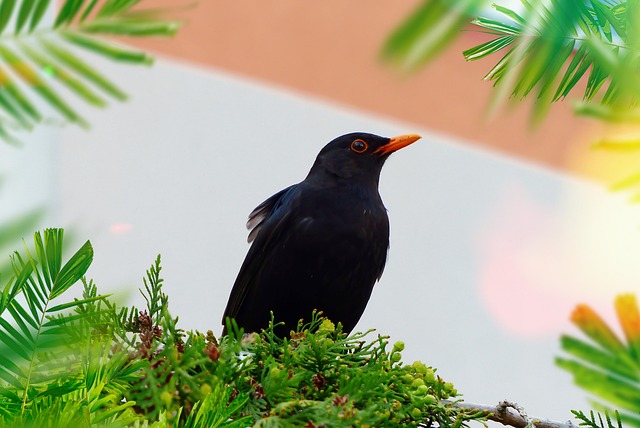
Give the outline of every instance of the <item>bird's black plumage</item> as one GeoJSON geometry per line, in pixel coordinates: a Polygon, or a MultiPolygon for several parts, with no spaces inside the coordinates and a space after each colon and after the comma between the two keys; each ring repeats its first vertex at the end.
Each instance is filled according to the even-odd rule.
{"type": "Polygon", "coordinates": [[[247,226],[250,231],[248,241],[253,242],[243,263],[232,290],[223,318],[230,317],[248,332],[257,331],[267,326],[273,310],[275,320],[284,322],[286,326],[276,332],[281,335],[294,328],[300,319],[309,320],[313,309],[319,310],[332,321],[342,323],[347,333],[353,329],[364,311],[375,283],[381,277],[385,264],[389,240],[389,223],[386,210],[378,192],[378,182],[382,166],[391,153],[419,139],[418,135],[406,135],[389,139],[368,133],[352,133],[334,139],[321,150],[307,177],[301,182],[284,189],[263,202],[250,214],[247,226]]]}

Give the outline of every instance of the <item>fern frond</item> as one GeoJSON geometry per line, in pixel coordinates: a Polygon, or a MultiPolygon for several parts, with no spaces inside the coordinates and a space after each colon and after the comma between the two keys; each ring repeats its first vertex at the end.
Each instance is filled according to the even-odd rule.
{"type": "MultiPolygon", "coordinates": [[[[26,248],[24,257],[18,253],[14,254],[13,262],[15,277],[5,288],[2,295],[2,308],[0,322],[1,353],[4,357],[0,363],[0,376],[6,383],[0,383],[0,389],[3,395],[19,399],[21,414],[33,398],[47,391],[39,390],[39,385],[43,380],[38,374],[37,368],[41,361],[42,355],[48,352],[54,354],[64,341],[61,330],[49,318],[57,312],[83,304],[86,300],[79,300],[63,305],[53,305],[53,301],[67,290],[83,276],[91,263],[93,256],[93,250],[88,242],[79,249],[66,263],[62,263],[62,250],[63,232],[59,229],[46,229],[43,234],[37,232],[34,236],[35,255],[26,248]]],[[[47,365],[50,371],[55,369],[56,359],[47,358],[47,365]]]]}
{"type": "Polygon", "coordinates": [[[413,71],[424,65],[438,54],[451,43],[472,17],[476,15],[488,2],[487,0],[431,0],[422,2],[418,7],[386,40],[381,53],[383,60],[399,66],[404,71],[413,71]]]}
{"type": "MultiPolygon", "coordinates": [[[[556,357],[556,364],[573,375],[576,384],[594,396],[621,410],[621,414],[615,413],[619,426],[621,417],[630,425],[639,426],[634,420],[640,398],[640,312],[634,295],[621,295],[616,298],[616,310],[625,338],[620,338],[592,309],[585,305],[579,305],[572,315],[572,320],[588,338],[590,342],[578,338],[562,336],[561,347],[570,357],[556,357]]],[[[581,425],[597,428],[615,428],[605,416],[608,422],[605,426],[600,416],[597,422],[592,413],[589,419],[584,414],[580,414],[581,425]]],[[[606,411],[610,407],[598,405],[606,411]]]]}
{"type": "Polygon", "coordinates": [[[108,39],[109,35],[122,35],[131,37],[172,36],[179,28],[182,22],[164,17],[173,10],[141,9],[142,0],[63,0],[52,23],[46,23],[44,18],[55,4],[49,0],[3,0],[0,4],[0,85],[4,90],[0,96],[0,139],[13,140],[11,129],[29,130],[39,123],[44,115],[35,106],[33,95],[39,96],[54,111],[67,122],[87,127],[87,123],[61,94],[58,88],[65,86],[75,96],[92,106],[104,107],[108,100],[97,95],[94,89],[99,89],[115,100],[122,100],[126,98],[123,92],[100,72],[87,65],[71,47],[97,54],[114,61],[149,65],[153,58],[147,53],[130,49],[108,39]],[[8,25],[15,20],[15,28],[8,25]]]}
{"type": "MultiPolygon", "coordinates": [[[[467,60],[476,60],[509,48],[506,53],[487,75],[487,80],[493,80],[495,86],[504,86],[497,94],[498,98],[509,96],[521,99],[528,96],[535,89],[534,120],[540,120],[553,102],[563,99],[574,90],[583,77],[588,74],[583,99],[593,104],[614,105],[620,110],[634,109],[640,100],[640,85],[634,76],[639,64],[637,52],[640,45],[631,41],[627,23],[631,18],[627,13],[627,2],[614,3],[551,0],[524,2],[527,11],[522,17],[506,7],[495,7],[511,24],[505,24],[496,20],[480,18],[473,21],[476,25],[489,31],[497,38],[465,51],[464,55],[467,60]]],[[[609,119],[611,115],[601,115],[601,119],[609,119]]],[[[582,108],[575,110],[579,113],[586,111],[582,108]]],[[[592,113],[597,114],[597,110],[591,109],[592,113]]]]}
{"type": "Polygon", "coordinates": [[[579,0],[521,0],[524,10],[520,13],[501,5],[492,5],[500,18],[488,18],[477,15],[487,2],[470,0],[457,0],[453,1],[427,0],[390,36],[382,50],[383,58],[410,72],[418,69],[450,43],[469,21],[476,25],[480,30],[493,36],[491,40],[465,50],[463,54],[469,62],[494,55],[501,56],[484,78],[493,82],[496,89],[490,105],[491,111],[508,99],[532,98],[534,102],[532,116],[534,122],[540,121],[554,102],[562,100],[577,89],[580,81],[586,77],[586,87],[581,96],[588,105],[579,104],[576,108],[577,114],[588,114],[604,120],[629,120],[631,110],[634,117],[640,115],[636,110],[640,102],[640,83],[637,78],[637,71],[640,67],[640,26],[636,23],[640,11],[633,1],[601,0],[586,2],[579,0]]]}

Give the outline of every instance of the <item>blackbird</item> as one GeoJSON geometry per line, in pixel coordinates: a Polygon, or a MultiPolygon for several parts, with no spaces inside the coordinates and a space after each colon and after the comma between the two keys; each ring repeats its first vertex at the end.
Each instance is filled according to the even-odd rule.
{"type": "Polygon", "coordinates": [[[363,313],[375,283],[383,275],[389,243],[389,223],[387,213],[378,191],[379,176],[383,165],[390,154],[418,140],[420,136],[411,134],[388,138],[366,133],[350,133],[334,139],[321,150],[306,178],[301,182],[285,188],[260,204],[250,213],[247,224],[249,243],[253,242],[241,267],[231,292],[223,317],[223,326],[227,317],[232,318],[247,332],[259,331],[268,326],[272,310],[276,322],[284,322],[284,326],[276,327],[276,334],[281,337],[296,326],[300,318],[309,321],[314,308],[332,321],[342,323],[344,331],[348,333],[353,329],[363,313]]]}

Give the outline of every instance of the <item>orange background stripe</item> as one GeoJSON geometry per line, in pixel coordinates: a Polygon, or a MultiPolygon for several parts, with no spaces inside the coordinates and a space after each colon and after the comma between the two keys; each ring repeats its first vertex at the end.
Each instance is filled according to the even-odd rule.
{"type": "MultiPolygon", "coordinates": [[[[556,169],[571,170],[593,176],[599,175],[596,170],[584,162],[576,166],[575,158],[589,157],[588,142],[597,126],[595,121],[574,117],[568,102],[555,104],[543,124],[534,130],[529,123],[529,107],[525,105],[509,111],[502,110],[489,121],[484,118],[492,90],[492,84],[481,80],[498,58],[467,63],[460,52],[487,39],[485,35],[470,31],[466,32],[432,64],[413,75],[404,76],[379,61],[379,51],[386,37],[419,2],[415,1],[325,0],[318,2],[294,0],[269,0],[249,1],[203,0],[195,8],[178,13],[185,19],[185,26],[174,39],[127,40],[140,46],[171,57],[240,74],[378,114],[417,124],[424,127],[459,137],[475,144],[556,169]]],[[[144,3],[151,7],[175,6],[175,0],[153,0],[144,3]]]]}

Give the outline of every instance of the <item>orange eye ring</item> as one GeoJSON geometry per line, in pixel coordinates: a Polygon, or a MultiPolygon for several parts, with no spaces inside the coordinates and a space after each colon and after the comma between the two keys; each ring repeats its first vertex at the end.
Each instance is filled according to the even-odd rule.
{"type": "Polygon", "coordinates": [[[360,153],[364,153],[368,148],[369,147],[367,143],[361,139],[355,139],[351,144],[350,148],[353,152],[360,153]]]}

